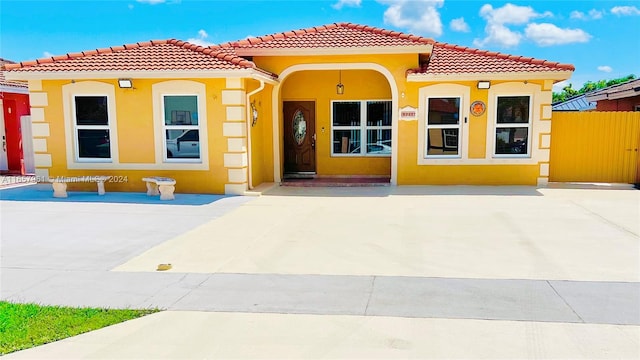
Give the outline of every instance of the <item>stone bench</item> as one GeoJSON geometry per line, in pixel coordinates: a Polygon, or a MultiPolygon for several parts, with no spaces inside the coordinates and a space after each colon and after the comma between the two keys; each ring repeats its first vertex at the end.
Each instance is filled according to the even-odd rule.
{"type": "Polygon", "coordinates": [[[146,181],[147,193],[148,196],[153,196],[160,195],[160,200],[174,200],[175,198],[174,193],[176,181],[175,179],[163,177],[146,177],[142,179],[145,183],[146,181]]]}
{"type": "Polygon", "coordinates": [[[97,183],[98,195],[104,195],[105,191],[104,182],[110,179],[112,176],[63,176],[59,177],[49,178],[48,181],[52,183],[53,191],[53,196],[57,198],[68,198],[67,189],[67,183],[76,183],[93,182],[97,183]]]}

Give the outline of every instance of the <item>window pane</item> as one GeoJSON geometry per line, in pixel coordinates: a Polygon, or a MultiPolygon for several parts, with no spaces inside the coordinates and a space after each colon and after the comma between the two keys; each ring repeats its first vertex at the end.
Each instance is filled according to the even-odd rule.
{"type": "Polygon", "coordinates": [[[458,155],[458,147],[459,129],[442,129],[432,128],[428,130],[427,149],[427,155],[458,155]]]}
{"type": "Polygon", "coordinates": [[[428,103],[428,125],[439,124],[458,124],[459,120],[460,98],[429,98],[428,103]]]}
{"type": "Polygon", "coordinates": [[[199,159],[200,157],[199,130],[171,129],[173,130],[166,130],[166,156],[168,159],[177,158],[184,158],[199,159]]]}
{"type": "Polygon", "coordinates": [[[110,158],[110,145],[109,130],[92,130],[78,129],[78,138],[79,158],[110,158]]]}
{"type": "Polygon", "coordinates": [[[391,126],[391,101],[371,101],[367,103],[367,126],[391,126]]]}
{"type": "Polygon", "coordinates": [[[496,154],[527,154],[528,150],[527,144],[528,134],[528,128],[498,128],[496,131],[496,154]]]}
{"type": "Polygon", "coordinates": [[[498,104],[497,115],[497,123],[529,123],[529,96],[516,96],[514,97],[498,97],[497,104],[498,104]]]}
{"type": "Polygon", "coordinates": [[[333,126],[360,126],[360,102],[334,102],[333,105],[333,126]]]}
{"type": "Polygon", "coordinates": [[[164,96],[165,125],[198,125],[197,96],[164,96]]]}
{"type": "Polygon", "coordinates": [[[107,96],[75,96],[76,123],[78,125],[108,125],[107,104],[107,96]]]}
{"type": "Polygon", "coordinates": [[[391,130],[375,129],[377,130],[367,130],[367,148],[366,152],[370,154],[391,154],[391,130]]]}
{"type": "Polygon", "coordinates": [[[354,154],[361,152],[360,147],[360,130],[334,130],[334,136],[333,153],[338,154],[345,153],[343,154],[350,153],[354,154]]]}

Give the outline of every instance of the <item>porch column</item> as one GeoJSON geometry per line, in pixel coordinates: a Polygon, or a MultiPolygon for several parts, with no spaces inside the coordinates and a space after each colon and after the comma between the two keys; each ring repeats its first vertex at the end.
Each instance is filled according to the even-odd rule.
{"type": "Polygon", "coordinates": [[[41,80],[29,80],[28,82],[31,111],[30,109],[31,116],[34,154],[36,180],[39,182],[47,181],[49,177],[49,170],[52,166],[52,157],[48,148],[48,144],[50,133],[50,129],[49,122],[45,115],[46,109],[48,105],[48,95],[43,89],[41,80]]]}
{"type": "Polygon", "coordinates": [[[226,81],[226,89],[222,91],[222,103],[226,108],[226,120],[223,125],[223,135],[227,141],[227,152],[224,153],[224,166],[227,171],[227,182],[225,185],[225,194],[229,194],[242,195],[248,188],[248,164],[247,143],[246,120],[246,93],[243,88],[244,80],[239,78],[228,78],[226,81]]]}
{"type": "Polygon", "coordinates": [[[550,155],[551,133],[552,111],[552,92],[553,80],[545,80],[542,90],[542,96],[540,112],[540,120],[537,134],[534,129],[533,136],[539,136],[538,148],[531,151],[538,151],[539,167],[539,175],[537,181],[537,186],[547,186],[549,179],[549,165],[550,155]]]}

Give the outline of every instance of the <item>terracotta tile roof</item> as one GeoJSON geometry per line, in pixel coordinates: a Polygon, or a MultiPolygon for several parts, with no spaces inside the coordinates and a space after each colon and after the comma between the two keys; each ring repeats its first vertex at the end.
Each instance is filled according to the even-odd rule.
{"type": "Polygon", "coordinates": [[[220,44],[219,47],[225,48],[248,49],[293,49],[316,48],[354,48],[422,46],[435,43],[433,39],[403,33],[374,27],[349,23],[335,23],[332,24],[284,32],[220,44]]]}
{"type": "Polygon", "coordinates": [[[562,64],[534,58],[510,55],[497,52],[493,52],[449,44],[443,43],[436,43],[429,61],[422,68],[409,70],[407,74],[423,74],[438,75],[472,73],[504,73],[527,72],[570,71],[576,70],[574,66],[570,64],[562,64]]]}
{"type": "Polygon", "coordinates": [[[3,71],[5,70],[5,65],[8,64],[15,64],[15,62],[1,58],[0,59],[0,87],[11,88],[21,89],[23,90],[28,88],[28,86],[26,82],[14,81],[7,80],[5,79],[3,71]]]}
{"type": "Polygon", "coordinates": [[[254,63],[229,52],[217,50],[174,39],[168,40],[156,40],[81,52],[7,65],[7,70],[28,72],[91,71],[179,71],[202,70],[218,70],[257,69],[254,63]]]}

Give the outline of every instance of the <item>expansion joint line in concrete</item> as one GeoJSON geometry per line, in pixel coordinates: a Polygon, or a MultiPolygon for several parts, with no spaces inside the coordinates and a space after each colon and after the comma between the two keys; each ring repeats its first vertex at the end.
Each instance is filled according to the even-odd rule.
{"type": "Polygon", "coordinates": [[[367,315],[370,302],[374,291],[375,283],[377,276],[373,276],[372,279],[371,284],[371,288],[368,297],[367,302],[363,315],[367,315]]]}
{"type": "Polygon", "coordinates": [[[580,204],[574,201],[570,200],[568,201],[586,211],[591,215],[597,218],[618,229],[630,234],[635,237],[638,238],[640,237],[640,234],[636,234],[636,233],[622,226],[611,221],[597,213],[580,204]]]}
{"type": "MultiPolygon", "coordinates": [[[[202,284],[203,284],[210,279],[211,275],[210,275],[200,282],[194,287],[187,292],[182,296],[168,306],[167,309],[171,309],[178,303],[183,299],[189,295],[202,286],[202,284]]],[[[185,274],[180,280],[181,282],[189,274],[185,274]]]]}
{"type": "Polygon", "coordinates": [[[545,280],[545,281],[551,288],[555,293],[567,306],[577,317],[580,321],[580,322],[585,323],[584,319],[582,319],[582,318],[573,308],[555,288],[550,282],[549,280],[545,280]]]}

